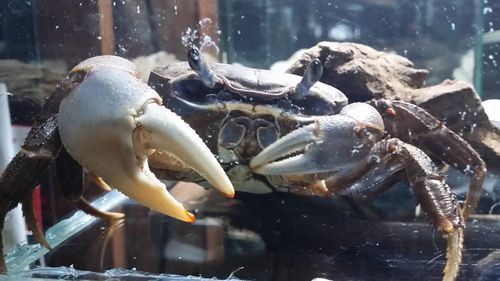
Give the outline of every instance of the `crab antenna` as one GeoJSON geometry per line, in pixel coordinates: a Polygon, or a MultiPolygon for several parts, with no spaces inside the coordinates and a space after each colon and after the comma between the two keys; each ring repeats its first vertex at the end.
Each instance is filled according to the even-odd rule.
{"type": "Polygon", "coordinates": [[[319,81],[322,75],[323,71],[323,67],[319,59],[314,59],[308,66],[305,72],[304,73],[302,80],[297,84],[296,88],[296,92],[299,97],[305,97],[309,92],[311,88],[315,83],[319,81]]]}
{"type": "Polygon", "coordinates": [[[218,80],[215,74],[204,59],[203,59],[202,55],[197,47],[191,46],[188,51],[187,55],[187,59],[190,67],[197,73],[202,81],[206,86],[210,88],[214,88],[217,81],[218,80]]]}

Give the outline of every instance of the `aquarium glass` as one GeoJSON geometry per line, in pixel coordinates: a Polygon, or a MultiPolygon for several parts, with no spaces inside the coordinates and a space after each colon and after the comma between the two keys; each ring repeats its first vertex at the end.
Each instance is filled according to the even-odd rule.
{"type": "MultiPolygon", "coordinates": [[[[441,221],[433,204],[454,216],[449,220],[458,225],[465,225],[461,264],[457,280],[500,280],[500,2],[492,0],[400,0],[310,0],[119,0],[60,1],[56,0],[2,0],[0,6],[0,168],[0,213],[17,205],[25,195],[32,195],[35,218],[52,249],[41,247],[25,224],[21,208],[7,215],[3,234],[4,256],[9,271],[6,280],[46,279],[99,280],[294,280],[441,280],[446,261],[449,226],[441,221]],[[57,118],[59,104],[47,109],[48,100],[56,92],[66,91],[69,95],[80,82],[94,77],[68,73],[80,62],[99,55],[115,55],[131,61],[137,66],[139,83],[147,83],[162,96],[136,107],[126,105],[130,96],[142,96],[147,90],[130,87],[110,103],[106,91],[122,87],[91,88],[94,99],[72,115],[92,118],[107,110],[134,127],[125,136],[127,144],[148,143],[126,158],[137,164],[149,157],[149,165],[139,164],[140,169],[151,169],[171,195],[198,219],[192,223],[183,222],[145,207],[116,190],[109,193],[96,185],[109,176],[96,174],[74,161],[58,134],[39,137],[50,130],[40,124],[50,116],[57,118]],[[234,198],[226,198],[195,171],[181,164],[190,148],[171,148],[174,157],[161,158],[167,154],[153,137],[140,139],[135,133],[148,126],[134,120],[143,113],[148,103],[162,104],[177,114],[197,133],[232,181],[236,193],[234,198]],[[256,154],[293,130],[292,148],[280,150],[270,161],[296,161],[304,152],[307,156],[291,172],[262,175],[266,164],[250,165],[256,154]],[[455,206],[462,206],[471,186],[481,186],[480,202],[469,217],[462,222],[460,211],[449,211],[455,206]],[[125,219],[107,221],[84,213],[80,196],[102,211],[125,213],[125,219]],[[200,71],[194,72],[186,62],[194,47],[201,53],[200,71]],[[53,153],[37,148],[49,139],[58,145],[53,153]],[[348,102],[372,105],[340,113],[348,102]],[[22,164],[38,157],[47,163],[36,168],[22,164]],[[39,130],[36,136],[23,142],[31,129],[39,130]],[[316,58],[322,71],[309,67],[316,58]],[[35,174],[37,179],[27,185],[22,183],[35,174]],[[446,185],[430,186],[447,182],[454,195],[449,195],[446,185]],[[12,195],[23,189],[22,196],[12,195]]],[[[114,118],[109,129],[95,130],[90,124],[82,136],[91,141],[109,133],[102,143],[113,149],[111,134],[123,123],[114,118]]],[[[130,73],[117,83],[108,69],[98,73],[104,82],[127,84],[136,78],[130,73]]]]}

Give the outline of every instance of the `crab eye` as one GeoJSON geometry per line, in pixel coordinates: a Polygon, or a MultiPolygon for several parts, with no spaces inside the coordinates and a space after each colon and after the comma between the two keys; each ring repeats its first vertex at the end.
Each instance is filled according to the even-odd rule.
{"type": "Polygon", "coordinates": [[[297,84],[296,89],[296,93],[298,97],[303,98],[308,94],[311,88],[314,84],[320,80],[323,72],[323,65],[319,59],[314,59],[308,66],[304,73],[301,81],[297,84]]]}
{"type": "Polygon", "coordinates": [[[191,46],[188,51],[187,55],[187,59],[190,67],[199,75],[199,77],[208,88],[214,88],[218,79],[207,63],[203,58],[200,52],[197,47],[191,46]]]}
{"type": "Polygon", "coordinates": [[[388,116],[395,116],[396,114],[396,113],[390,102],[385,100],[379,100],[375,102],[377,108],[381,114],[388,116]]]}
{"type": "Polygon", "coordinates": [[[201,66],[201,58],[199,50],[195,47],[194,46],[190,47],[187,54],[187,58],[189,65],[192,69],[196,71],[200,70],[201,66]]]}
{"type": "Polygon", "coordinates": [[[323,72],[323,66],[320,60],[318,59],[314,59],[309,66],[310,68],[309,72],[310,70],[311,80],[315,82],[316,82],[320,80],[323,72]]]}

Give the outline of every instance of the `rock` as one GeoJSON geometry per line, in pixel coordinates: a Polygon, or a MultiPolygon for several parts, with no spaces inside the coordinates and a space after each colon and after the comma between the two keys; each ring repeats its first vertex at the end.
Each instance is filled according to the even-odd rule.
{"type": "Polygon", "coordinates": [[[426,87],[424,82],[428,74],[427,70],[414,68],[413,63],[402,56],[379,51],[364,45],[352,43],[321,42],[306,51],[286,72],[302,75],[306,68],[313,59],[317,58],[321,60],[324,66],[323,74],[321,81],[339,89],[347,95],[351,101],[366,101],[372,99],[398,99],[416,104],[427,110],[447,125],[450,129],[459,134],[471,144],[481,155],[490,167],[500,167],[500,130],[491,123],[481,104],[481,100],[471,85],[462,81],[445,80],[439,84],[426,87]]]}
{"type": "Polygon", "coordinates": [[[321,81],[334,86],[341,90],[349,97],[351,101],[365,101],[374,98],[385,98],[392,99],[398,97],[402,91],[423,87],[424,81],[428,73],[426,70],[418,69],[413,68],[413,63],[407,59],[400,56],[374,50],[374,49],[364,45],[352,43],[320,42],[316,46],[309,49],[303,54],[301,58],[288,69],[287,72],[298,74],[302,74],[309,63],[315,58],[319,58],[322,62],[324,66],[323,75],[321,81]]]}
{"type": "Polygon", "coordinates": [[[14,60],[0,60],[0,81],[6,83],[8,92],[13,95],[13,99],[19,102],[31,102],[36,104],[42,106],[47,98],[52,94],[55,89],[57,84],[61,81],[65,74],[50,68],[33,64],[29,64],[14,60]]]}

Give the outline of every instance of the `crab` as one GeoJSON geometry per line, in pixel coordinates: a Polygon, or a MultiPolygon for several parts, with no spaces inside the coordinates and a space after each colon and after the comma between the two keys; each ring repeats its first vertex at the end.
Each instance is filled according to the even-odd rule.
{"type": "MultiPolygon", "coordinates": [[[[447,260],[442,280],[455,280],[459,270],[463,240],[464,221],[473,211],[479,199],[486,170],[483,160],[469,144],[430,114],[418,106],[402,101],[374,100],[367,103],[348,103],[347,97],[336,88],[320,82],[322,67],[320,60],[313,60],[302,77],[294,75],[224,64],[207,63],[197,48],[193,47],[188,52],[187,61],[157,68],[150,74],[149,83],[162,97],[172,110],[183,118],[205,141],[207,145],[218,158],[237,190],[255,193],[284,192],[328,197],[336,195],[346,195],[361,201],[372,198],[403,178],[407,178],[418,202],[434,227],[438,228],[447,238],[447,260]],[[430,156],[455,167],[471,177],[471,184],[462,209],[450,187],[430,156]]],[[[164,177],[200,182],[187,170],[169,168],[164,177]]],[[[161,169],[155,161],[151,161],[152,167],[161,169]]]]}
{"type": "MultiPolygon", "coordinates": [[[[234,188],[217,160],[194,130],[177,115],[163,106],[160,96],[152,89],[140,81],[137,70],[134,64],[125,59],[113,56],[100,56],[83,61],[71,70],[67,79],[61,82],[56,91],[46,103],[26,139],[22,149],[7,166],[0,179],[0,208],[1,232],[7,211],[21,203],[26,217],[27,223],[39,243],[50,249],[49,244],[35,222],[31,191],[44,171],[51,166],[55,166],[63,178],[63,185],[70,184],[80,174],[79,165],[84,168],[97,185],[108,191],[113,187],[142,204],[166,215],[188,222],[193,222],[196,218],[166,190],[166,186],[149,170],[148,159],[151,155],[160,154],[157,159],[165,158],[195,170],[216,188],[229,197],[234,197],[234,188]]],[[[82,196],[81,184],[72,186],[64,186],[63,193],[75,206],[89,214],[107,219],[117,219],[124,216],[119,213],[105,212],[95,209],[82,196]]],[[[0,261],[0,272],[6,272],[6,266],[2,255],[0,261]]]]}
{"type": "MultiPolygon", "coordinates": [[[[192,221],[194,217],[172,198],[153,174],[162,179],[189,181],[215,186],[231,198],[234,194],[232,184],[237,190],[255,193],[287,192],[328,197],[343,194],[362,199],[369,198],[383,191],[403,175],[409,179],[413,191],[432,224],[447,236],[448,246],[444,280],[454,280],[459,270],[463,238],[464,220],[477,203],[485,170],[484,162],[468,144],[425,111],[409,103],[383,100],[349,104],[345,95],[334,87],[319,82],[323,67],[318,59],[312,62],[303,77],[231,65],[206,62],[196,47],[190,47],[186,61],[157,68],[150,75],[149,84],[156,92],[138,82],[132,63],[116,57],[96,57],[83,62],[72,70],[68,78],[48,103],[28,139],[23,151],[13,160],[0,180],[0,190],[19,193],[0,204],[5,210],[22,201],[29,196],[27,191],[36,179],[36,174],[16,190],[14,183],[21,180],[20,172],[33,162],[39,163],[36,171],[44,169],[54,159],[74,160],[86,169],[97,184],[106,189],[113,186],[148,207],[185,221],[192,221]],[[459,167],[469,167],[473,181],[463,210],[443,177],[425,151],[447,163],[452,162],[459,167]],[[455,157],[456,150],[466,157],[455,157]],[[439,140],[443,145],[438,147],[433,140],[439,140]],[[168,110],[161,106],[161,100],[168,110]]],[[[80,207],[83,202],[78,192],[69,192],[80,207]]],[[[111,217],[119,215],[106,213],[102,217],[111,217]]]]}

